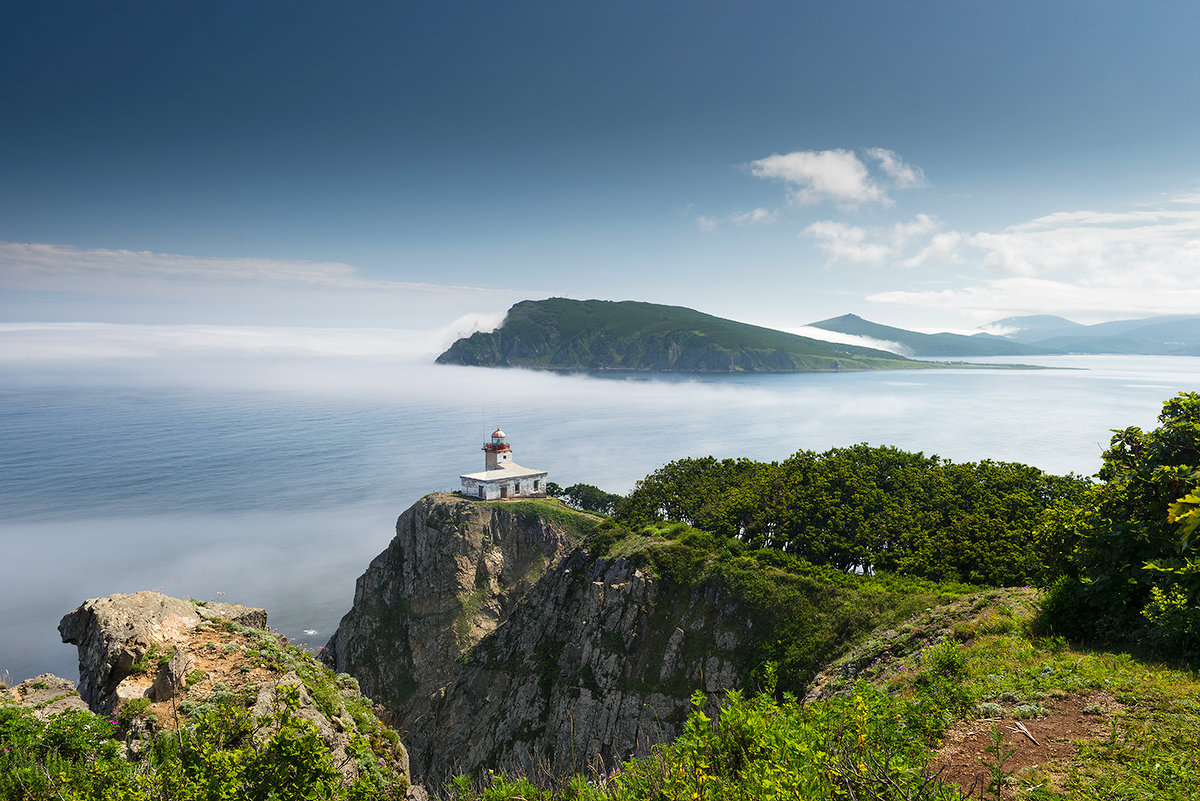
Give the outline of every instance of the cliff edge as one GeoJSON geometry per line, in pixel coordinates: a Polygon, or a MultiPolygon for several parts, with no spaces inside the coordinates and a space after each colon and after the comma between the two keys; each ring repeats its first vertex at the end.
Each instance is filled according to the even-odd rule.
{"type": "Polygon", "coordinates": [[[419,780],[436,786],[456,774],[508,769],[545,770],[562,777],[589,766],[609,766],[679,735],[697,689],[718,700],[729,689],[755,687],[754,675],[768,663],[779,664],[780,688],[799,693],[822,665],[868,629],[929,600],[869,585],[872,580],[817,568],[773,550],[754,551],[676,523],[632,532],[548,500],[482,502],[444,494],[426,496],[399,517],[396,536],[357,582],[354,605],[327,646],[324,658],[336,669],[356,676],[365,692],[388,707],[409,748],[412,773],[419,780]]]}

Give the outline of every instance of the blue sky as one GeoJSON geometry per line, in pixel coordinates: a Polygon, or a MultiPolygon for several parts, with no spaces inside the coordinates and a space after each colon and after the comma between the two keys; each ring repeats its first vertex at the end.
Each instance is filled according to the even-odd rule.
{"type": "Polygon", "coordinates": [[[518,299],[560,295],[673,303],[785,329],[847,312],[903,327],[964,330],[1012,314],[1055,313],[1084,322],[1200,310],[1200,6],[1190,2],[575,2],[157,2],[0,2],[0,323],[77,322],[173,325],[385,327],[444,331],[492,319],[518,299]]]}

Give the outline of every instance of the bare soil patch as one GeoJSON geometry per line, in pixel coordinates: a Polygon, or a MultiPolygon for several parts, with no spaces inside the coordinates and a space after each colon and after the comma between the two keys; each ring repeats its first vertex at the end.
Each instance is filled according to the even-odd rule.
{"type": "Polygon", "coordinates": [[[1096,693],[1042,699],[1037,702],[1050,713],[1046,717],[1018,721],[1029,731],[1027,736],[1010,717],[962,721],[948,731],[933,761],[934,770],[941,769],[941,779],[956,784],[972,797],[984,798],[990,779],[990,770],[984,763],[996,764],[996,758],[986,750],[992,743],[992,731],[995,726],[1003,735],[1002,753],[1016,749],[1003,765],[1004,772],[1012,771],[1017,782],[1001,789],[1003,798],[1016,798],[1018,790],[1041,784],[1048,789],[1054,789],[1057,778],[1062,775],[1064,764],[1075,752],[1077,741],[1107,737],[1110,720],[1124,709],[1109,693],[1096,693]]]}
{"type": "MultiPolygon", "coordinates": [[[[252,637],[242,633],[225,630],[221,625],[205,622],[193,630],[179,633],[170,640],[171,645],[187,653],[192,659],[189,671],[194,679],[185,688],[181,687],[174,698],[152,704],[147,710],[156,716],[158,729],[172,730],[189,718],[177,708],[183,701],[207,696],[219,689],[243,694],[247,688],[278,677],[269,670],[255,663],[250,654],[259,648],[252,637]]],[[[145,680],[148,687],[158,675],[156,669],[145,680]]]]}

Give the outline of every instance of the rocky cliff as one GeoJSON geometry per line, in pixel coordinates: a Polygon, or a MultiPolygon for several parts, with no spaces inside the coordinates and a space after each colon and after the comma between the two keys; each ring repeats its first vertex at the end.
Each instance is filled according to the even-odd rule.
{"type": "Polygon", "coordinates": [[[477,771],[482,767],[539,766],[562,776],[599,761],[611,767],[633,752],[646,753],[654,743],[669,741],[679,734],[695,689],[716,696],[743,683],[745,669],[737,650],[750,622],[714,582],[703,582],[685,592],[669,587],[625,558],[595,559],[579,548],[546,573],[508,620],[468,651],[455,669],[453,682],[426,698],[414,699],[409,716],[416,724],[410,734],[415,750],[414,772],[439,782],[448,774],[477,771]]]}
{"type": "Polygon", "coordinates": [[[365,693],[402,712],[411,708],[410,699],[422,699],[448,684],[461,656],[503,621],[546,570],[570,550],[598,520],[556,508],[555,501],[477,502],[438,492],[421,499],[398,518],[395,537],[357,581],[354,602],[325,649],[324,660],[338,671],[354,674],[365,693]]]}
{"type": "Polygon", "coordinates": [[[746,647],[756,616],[726,583],[715,578],[681,583],[658,579],[635,558],[593,556],[575,543],[596,521],[545,502],[535,509],[519,502],[480,502],[434,494],[421,500],[399,518],[396,537],[358,581],[354,605],[327,647],[326,659],[338,669],[358,677],[364,691],[391,706],[410,749],[413,775],[438,784],[452,774],[535,764],[562,775],[598,759],[609,764],[678,734],[696,689],[712,694],[743,685],[752,663],[746,647]]]}

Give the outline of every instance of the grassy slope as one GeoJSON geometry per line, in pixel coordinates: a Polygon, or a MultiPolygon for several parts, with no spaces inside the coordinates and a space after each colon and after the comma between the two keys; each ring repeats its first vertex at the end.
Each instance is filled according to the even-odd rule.
{"type": "Polygon", "coordinates": [[[1060,638],[1031,635],[1041,593],[1032,589],[988,590],[974,598],[932,611],[907,623],[909,631],[881,630],[841,662],[841,668],[856,661],[865,666],[864,677],[898,697],[914,695],[916,668],[924,643],[941,638],[960,643],[966,666],[961,682],[972,701],[998,703],[1010,721],[1015,707],[1078,694],[1110,693],[1124,709],[1108,719],[1105,737],[1079,740],[1075,756],[1018,772],[1006,798],[1137,799],[1191,799],[1200,783],[1200,678],[1195,671],[1137,658],[1126,653],[1075,648],[1060,638]]]}
{"type": "MultiPolygon", "coordinates": [[[[889,737],[908,743],[907,778],[919,771],[922,758],[934,763],[943,732],[961,727],[988,731],[993,723],[966,723],[1003,712],[996,729],[1007,733],[1024,708],[1055,707],[1066,698],[1108,697],[1117,711],[1097,711],[1087,722],[1102,733],[1081,737],[1068,756],[1020,766],[1006,782],[1003,799],[1191,799],[1200,781],[1200,677],[1193,671],[1135,658],[1128,654],[1076,648],[1060,638],[1034,634],[1040,591],[1028,588],[975,589],[888,576],[862,577],[814,567],[782,554],[737,549],[680,524],[661,524],[630,534],[601,525],[585,541],[595,553],[637,559],[661,580],[685,590],[713,580],[724,583],[738,607],[756,608],[755,635],[746,645],[748,660],[775,660],[781,692],[808,678],[814,655],[842,653],[816,676],[803,710],[758,700],[763,738],[791,742],[790,746],[773,745],[756,756],[755,782],[774,772],[808,788],[805,797],[824,798],[827,778],[845,767],[831,762],[834,744],[819,732],[845,731],[855,717],[879,715],[864,726],[877,734],[858,739],[859,759],[869,764],[889,737]],[[951,676],[952,691],[946,692],[943,674],[951,676]],[[817,643],[833,634],[841,641],[817,643]]],[[[460,786],[460,799],[579,798],[636,801],[659,797],[669,788],[683,797],[736,797],[747,792],[747,770],[724,776],[714,767],[723,760],[744,758],[721,753],[721,722],[699,722],[696,736],[624,764],[618,776],[584,776],[545,795],[522,776],[493,776],[489,788],[460,786]],[[698,758],[713,769],[689,774],[698,758]]],[[[1037,718],[1025,721],[1036,732],[1042,724],[1037,718]]],[[[950,787],[941,798],[958,798],[950,787]]]]}
{"type": "Polygon", "coordinates": [[[630,301],[620,302],[556,298],[540,301],[524,301],[513,306],[498,332],[480,333],[459,341],[438,358],[439,363],[476,364],[488,366],[522,366],[549,369],[602,369],[710,371],[798,371],[927,368],[930,364],[915,362],[885,351],[821,341],[708,315],[687,308],[630,301]],[[716,366],[725,358],[733,359],[735,367],[704,367],[706,357],[716,366]],[[672,347],[683,350],[683,356],[671,356],[672,347]]]}

